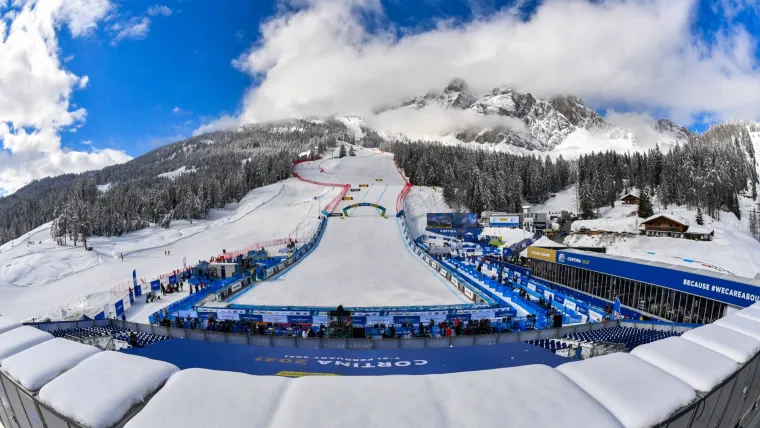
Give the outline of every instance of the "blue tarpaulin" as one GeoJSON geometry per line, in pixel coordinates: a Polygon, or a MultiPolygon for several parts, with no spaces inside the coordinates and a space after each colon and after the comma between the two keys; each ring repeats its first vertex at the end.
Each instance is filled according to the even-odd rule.
{"type": "Polygon", "coordinates": [[[535,364],[542,364],[554,367],[573,360],[560,357],[545,349],[519,342],[486,346],[476,346],[445,348],[354,350],[264,347],[176,339],[159,342],[144,348],[128,348],[123,352],[172,363],[181,369],[198,368],[232,371],[257,375],[274,375],[284,371],[291,371],[355,376],[370,375],[420,375],[475,371],[535,364]]]}

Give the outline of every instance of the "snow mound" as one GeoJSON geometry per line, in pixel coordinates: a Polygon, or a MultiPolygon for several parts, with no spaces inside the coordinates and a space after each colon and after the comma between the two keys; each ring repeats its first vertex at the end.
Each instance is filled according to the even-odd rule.
{"type": "Polygon", "coordinates": [[[755,321],[740,315],[736,314],[719,319],[712,324],[714,324],[735,331],[748,336],[756,340],[760,340],[760,322],[755,321]]]}
{"type": "Polygon", "coordinates": [[[681,338],[688,340],[707,348],[720,353],[732,359],[739,364],[743,364],[750,360],[760,349],[760,341],[754,339],[738,332],[712,324],[709,324],[686,332],[682,334],[681,338]]]}
{"type": "Polygon", "coordinates": [[[631,354],[661,369],[686,383],[699,392],[708,392],[738,369],[738,365],[728,357],[692,342],[678,337],[672,337],[636,347],[631,354]]]}
{"type": "Polygon", "coordinates": [[[752,307],[749,307],[737,312],[736,311],[736,315],[740,316],[756,321],[760,322],[760,309],[752,307]]]}
{"type": "Polygon", "coordinates": [[[442,188],[414,186],[410,190],[406,197],[404,207],[406,220],[409,227],[409,231],[414,239],[423,234],[427,225],[427,213],[444,213],[455,212],[452,208],[445,203],[442,188]]]}
{"type": "Polygon", "coordinates": [[[2,368],[13,378],[30,391],[36,391],[55,378],[69,370],[87,358],[101,351],[92,346],[82,344],[62,338],[55,338],[25,350],[5,359],[2,363],[2,368]]]}
{"type": "MultiPolygon", "coordinates": [[[[126,428],[207,427],[217,426],[222,427],[261,427],[274,426],[272,422],[293,379],[273,376],[254,376],[238,373],[200,369],[188,369],[173,375],[164,386],[135,417],[126,424],[126,428]],[[188,405],[187,392],[196,390],[202,387],[203,405],[188,405]]],[[[300,412],[301,404],[292,411],[300,412]]]]}
{"type": "Polygon", "coordinates": [[[1,334],[16,328],[21,327],[21,324],[15,320],[9,317],[5,316],[0,316],[0,334],[1,334]]]}
{"type": "Polygon", "coordinates": [[[41,343],[52,339],[54,337],[49,333],[45,332],[33,327],[26,326],[22,326],[6,332],[0,335],[0,364],[7,358],[18,353],[41,343]]]}
{"type": "Polygon", "coordinates": [[[605,407],[627,428],[643,428],[653,426],[666,419],[681,408],[696,400],[697,394],[690,386],[667,373],[631,355],[623,353],[615,353],[582,361],[567,363],[556,368],[605,407]]]}
{"type": "Polygon", "coordinates": [[[334,377],[308,377],[297,379],[283,398],[274,426],[285,427],[313,426],[315,421],[335,420],[336,409],[313,397],[341,396],[340,426],[437,428],[442,427],[492,427],[501,426],[526,427],[541,427],[556,426],[560,418],[564,427],[597,427],[612,428],[621,426],[608,411],[581,391],[577,386],[549,367],[535,365],[513,368],[463,373],[420,376],[334,377]]]}
{"type": "MultiPolygon", "coordinates": [[[[175,365],[142,357],[109,351],[104,351],[89,358],[44,386],[39,393],[40,401],[62,414],[89,428],[109,428],[122,419],[132,407],[142,402],[159,388],[171,375],[179,370],[175,365]]],[[[189,397],[184,394],[185,404],[182,408],[193,407],[188,401],[189,397]]],[[[199,400],[206,398],[202,391],[195,391],[203,396],[199,400]]],[[[174,408],[175,412],[180,413],[180,409],[174,408]]],[[[219,412],[218,408],[212,410],[219,412]]]]}

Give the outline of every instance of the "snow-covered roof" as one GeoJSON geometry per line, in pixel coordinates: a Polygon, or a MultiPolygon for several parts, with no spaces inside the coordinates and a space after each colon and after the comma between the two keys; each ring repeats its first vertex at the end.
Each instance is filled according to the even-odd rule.
{"type": "MultiPolygon", "coordinates": [[[[42,388],[39,393],[40,400],[61,414],[70,418],[85,426],[92,428],[107,428],[114,425],[123,418],[132,407],[142,402],[159,388],[171,375],[180,370],[175,366],[168,363],[137,356],[110,351],[105,351],[94,355],[60,376],[56,378],[42,388]]],[[[201,403],[209,396],[202,389],[193,391],[198,393],[201,403]]],[[[192,407],[193,400],[185,394],[186,405],[181,408],[192,407]]],[[[173,412],[177,413],[179,409],[175,408],[173,412]]]]}
{"type": "Polygon", "coordinates": [[[0,365],[4,359],[43,342],[53,339],[51,334],[40,330],[36,328],[27,326],[22,326],[0,334],[0,365]]]}
{"type": "Polygon", "coordinates": [[[23,386],[32,391],[37,390],[61,374],[69,370],[87,358],[99,352],[98,348],[61,338],[55,338],[25,350],[7,358],[2,363],[2,369],[23,386]]]}
{"type": "Polygon", "coordinates": [[[691,341],[704,347],[720,353],[732,359],[738,363],[743,364],[750,360],[760,349],[760,341],[738,332],[712,324],[710,324],[685,332],[680,338],[691,341]]]}
{"type": "Polygon", "coordinates": [[[684,382],[699,392],[708,392],[740,368],[735,361],[719,353],[682,338],[678,337],[671,337],[666,339],[656,341],[637,347],[631,351],[631,354],[663,370],[684,382]]]}
{"type": "MultiPolygon", "coordinates": [[[[169,426],[186,427],[245,427],[272,426],[271,422],[275,418],[286,391],[292,384],[292,379],[272,376],[255,376],[233,372],[216,371],[201,369],[188,369],[173,375],[164,386],[137,415],[126,424],[125,428],[164,428],[169,426]],[[188,391],[199,391],[202,395],[202,405],[188,405],[188,391]]],[[[290,410],[300,411],[300,405],[290,410]]]]}
{"type": "Polygon", "coordinates": [[[643,224],[658,218],[663,217],[668,219],[672,221],[685,226],[689,226],[688,222],[686,222],[683,220],[675,216],[667,214],[668,213],[658,213],[645,219],[641,221],[641,224],[643,224]]]}
{"type": "Polygon", "coordinates": [[[556,368],[603,405],[627,428],[641,428],[654,426],[663,421],[684,406],[696,400],[697,395],[694,389],[682,381],[636,357],[625,353],[615,353],[586,360],[567,363],[556,368]]]}
{"type": "Polygon", "coordinates": [[[710,234],[714,232],[714,231],[715,230],[704,227],[698,226],[689,226],[688,230],[684,233],[691,234],[710,234]]]}
{"type": "Polygon", "coordinates": [[[554,241],[545,236],[543,236],[532,244],[531,246],[541,248],[568,248],[568,247],[554,241]]]}
{"type": "Polygon", "coordinates": [[[632,191],[627,193],[620,198],[623,199],[629,196],[632,196],[638,198],[640,197],[638,190],[634,190],[632,191]]]}
{"type": "Polygon", "coordinates": [[[4,333],[10,330],[17,328],[22,325],[14,319],[6,316],[0,316],[0,334],[4,333]]]}
{"type": "Polygon", "coordinates": [[[720,319],[714,322],[714,324],[746,335],[760,341],[760,322],[751,319],[744,316],[740,316],[738,313],[720,319]]]}

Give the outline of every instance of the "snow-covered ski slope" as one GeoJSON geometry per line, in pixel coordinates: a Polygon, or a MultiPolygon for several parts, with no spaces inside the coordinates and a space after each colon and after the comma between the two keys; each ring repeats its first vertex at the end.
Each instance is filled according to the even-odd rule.
{"type": "MultiPolygon", "coordinates": [[[[80,246],[56,246],[49,236],[49,223],[0,247],[0,313],[19,319],[50,317],[55,320],[65,316],[76,319],[81,313],[93,315],[103,310],[103,305],[121,297],[112,295],[109,291],[114,285],[131,281],[133,268],[137,270],[137,276],[148,281],[160,275],[182,267],[183,257],[187,257],[188,266],[218,255],[224,250],[232,251],[245,248],[258,242],[291,237],[304,241],[316,230],[320,208],[338,195],[340,189],[314,185],[292,178],[249,192],[240,202],[218,210],[211,210],[207,219],[192,222],[174,221],[169,229],[149,228],[119,237],[96,237],[87,242],[95,249],[89,253],[80,246]],[[35,245],[28,245],[26,241],[33,241],[35,245]],[[123,253],[124,262],[118,257],[123,253]]],[[[162,297],[162,301],[146,305],[142,299],[126,312],[130,321],[147,322],[149,314],[188,294],[187,289],[182,293],[162,297]]]]}
{"type": "Polygon", "coordinates": [[[347,193],[353,200],[341,201],[335,212],[355,203],[364,202],[376,204],[387,208],[386,219],[380,216],[379,210],[371,207],[352,208],[348,210],[349,217],[343,219],[335,217],[329,219],[326,231],[316,250],[303,261],[281,276],[256,286],[235,300],[237,304],[265,305],[352,306],[395,306],[461,304],[468,301],[409,251],[403,239],[395,216],[396,199],[406,183],[395,167],[392,155],[359,149],[356,157],[309,162],[298,165],[295,170],[302,178],[321,182],[350,184],[352,188],[359,189],[361,184],[368,184],[360,191],[347,193]]]}

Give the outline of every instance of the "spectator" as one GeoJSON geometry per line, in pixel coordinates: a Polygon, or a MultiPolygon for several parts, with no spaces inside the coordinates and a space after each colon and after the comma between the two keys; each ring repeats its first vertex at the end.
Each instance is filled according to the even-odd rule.
{"type": "Polygon", "coordinates": [[[420,337],[425,337],[425,327],[421,320],[419,324],[419,333],[420,337]]]}
{"type": "Polygon", "coordinates": [[[390,336],[391,338],[395,338],[396,334],[396,329],[394,324],[393,323],[390,327],[390,336]]]}
{"type": "Polygon", "coordinates": [[[309,337],[309,334],[307,330],[303,330],[302,333],[302,338],[306,339],[307,338],[309,337]]]}
{"type": "Polygon", "coordinates": [[[125,313],[122,313],[121,319],[123,320],[121,321],[126,321],[126,318],[125,313]]]}

